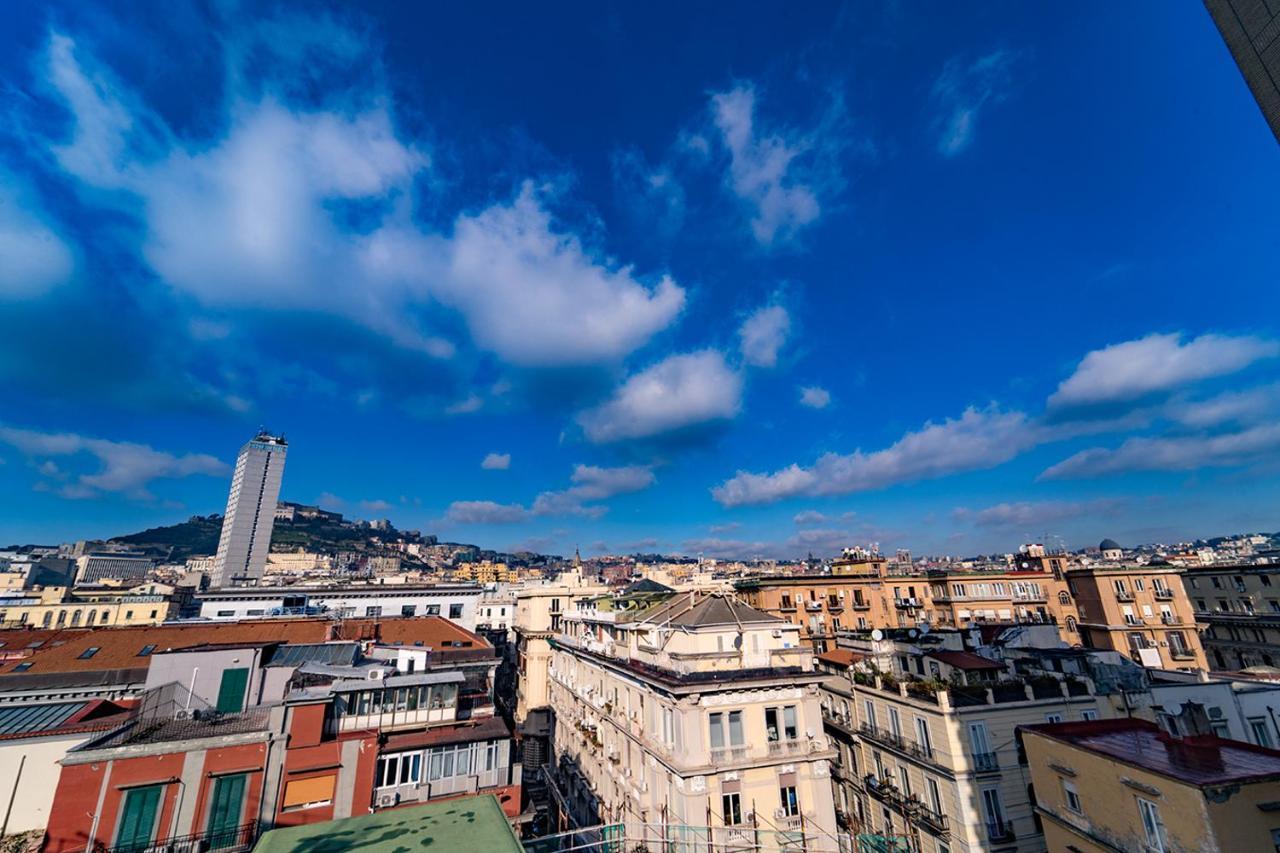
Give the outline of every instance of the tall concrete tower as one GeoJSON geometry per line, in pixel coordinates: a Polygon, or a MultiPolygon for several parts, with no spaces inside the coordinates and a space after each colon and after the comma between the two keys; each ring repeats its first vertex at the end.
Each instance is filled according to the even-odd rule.
{"type": "Polygon", "coordinates": [[[237,460],[210,583],[212,587],[243,585],[256,585],[263,575],[268,554],[287,448],[286,439],[261,432],[242,447],[237,460]]]}

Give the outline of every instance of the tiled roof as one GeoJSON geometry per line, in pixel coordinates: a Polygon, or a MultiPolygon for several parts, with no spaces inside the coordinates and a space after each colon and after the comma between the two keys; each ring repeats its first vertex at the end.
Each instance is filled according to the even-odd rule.
{"type": "Polygon", "coordinates": [[[675,626],[701,627],[755,623],[771,623],[785,621],[755,609],[730,596],[718,594],[702,595],[679,593],[637,617],[637,621],[656,622],[665,622],[675,626]]]}
{"type": "Polygon", "coordinates": [[[828,664],[845,667],[851,666],[868,658],[868,655],[847,649],[837,648],[817,655],[818,660],[828,664]]]}
{"type": "Polygon", "coordinates": [[[961,651],[938,651],[925,653],[925,657],[937,660],[955,668],[963,670],[1004,670],[1004,666],[997,662],[973,653],[961,651]]]}
{"type": "Polygon", "coordinates": [[[1027,727],[1028,731],[1071,744],[1077,748],[1197,786],[1219,785],[1280,779],[1280,752],[1238,741],[1223,739],[1212,735],[1181,738],[1174,738],[1152,723],[1143,720],[1125,719],[1049,724],[1027,727]]]}
{"type": "Polygon", "coordinates": [[[334,640],[366,640],[388,645],[422,645],[433,648],[462,647],[490,647],[484,639],[441,617],[408,617],[402,618],[332,620],[325,618],[257,619],[238,622],[195,622],[129,627],[67,629],[54,632],[16,629],[0,631],[0,642],[6,643],[0,652],[25,648],[36,641],[41,643],[25,657],[0,660],[0,685],[10,676],[147,668],[151,657],[139,654],[149,645],[153,652],[211,644],[318,643],[334,640]],[[19,663],[31,663],[30,667],[14,673],[19,663]],[[99,650],[89,655],[91,647],[99,650]]]}

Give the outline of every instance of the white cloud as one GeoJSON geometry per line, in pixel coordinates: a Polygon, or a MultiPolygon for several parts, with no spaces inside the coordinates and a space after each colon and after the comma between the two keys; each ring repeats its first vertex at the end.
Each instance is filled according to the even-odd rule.
{"type": "Polygon", "coordinates": [[[800,404],[815,409],[822,409],[828,406],[831,401],[831,394],[826,390],[817,386],[800,387],[800,404]]]}
{"type": "Polygon", "coordinates": [[[31,191],[20,187],[16,177],[0,168],[0,260],[0,300],[30,298],[42,295],[68,280],[74,271],[75,263],[72,251],[55,230],[31,191]]]}
{"type": "Polygon", "coordinates": [[[509,469],[511,460],[511,454],[507,453],[503,454],[492,452],[485,456],[481,463],[481,468],[487,470],[505,470],[509,469]]]}
{"type": "Polygon", "coordinates": [[[615,496],[645,490],[657,480],[650,466],[635,465],[608,468],[581,464],[576,466],[571,476],[572,486],[566,490],[542,492],[534,501],[532,511],[534,515],[581,515],[594,518],[603,515],[606,510],[599,502],[615,496]]]}
{"type": "Polygon", "coordinates": [[[777,305],[771,305],[759,309],[750,315],[739,329],[740,351],[745,362],[750,365],[760,367],[774,367],[777,362],[778,352],[784,344],[790,331],[791,323],[789,315],[784,307],[777,305]]]}
{"type": "Polygon", "coordinates": [[[981,527],[1032,527],[1086,517],[1105,517],[1113,515],[1123,502],[1113,499],[1099,499],[1086,501],[1005,502],[979,510],[958,508],[951,514],[956,520],[971,522],[981,527]]]}
{"type": "Polygon", "coordinates": [[[1166,415],[1180,423],[1197,428],[1208,428],[1231,422],[1245,424],[1253,424],[1269,418],[1274,418],[1280,406],[1280,384],[1271,384],[1242,391],[1225,392],[1204,400],[1192,401],[1174,400],[1165,407],[1166,415]]]}
{"type": "Polygon", "coordinates": [[[529,183],[511,205],[494,206],[478,215],[460,217],[455,228],[449,274],[438,290],[439,298],[463,311],[476,342],[515,364],[532,367],[578,365],[621,359],[673,322],[684,307],[685,291],[667,276],[650,288],[636,278],[630,268],[609,269],[589,254],[575,236],[554,231],[548,214],[540,205],[529,183]]]}
{"type": "Polygon", "coordinates": [[[937,146],[940,153],[948,158],[957,155],[972,145],[978,116],[988,104],[997,103],[1007,97],[1011,81],[1009,72],[1017,55],[1007,50],[998,50],[971,61],[954,58],[947,63],[933,87],[932,98],[939,112],[935,120],[939,135],[937,146]]]}
{"type": "Polygon", "coordinates": [[[1280,454],[1280,424],[1270,423],[1227,434],[1165,437],[1135,437],[1127,439],[1116,449],[1094,448],[1081,451],[1044,471],[1039,479],[1088,478],[1142,471],[1188,471],[1209,467],[1228,467],[1242,465],[1280,454]]]}
{"type": "Polygon", "coordinates": [[[94,497],[104,492],[119,493],[138,499],[150,499],[149,485],[153,480],[183,478],[194,475],[224,476],[231,470],[225,463],[207,454],[190,454],[176,455],[141,444],[86,437],[72,433],[47,433],[34,430],[0,426],[0,441],[13,446],[32,459],[52,457],[74,457],[80,454],[89,454],[100,464],[100,470],[81,474],[58,490],[64,497],[75,498],[94,497]]]}
{"type": "Polygon", "coordinates": [[[797,496],[823,496],[881,489],[892,485],[997,466],[1035,445],[1042,436],[1023,413],[969,408],[958,418],[925,425],[920,431],[908,433],[888,448],[867,454],[859,450],[847,455],[827,453],[808,468],[794,464],[772,473],[762,474],[739,471],[734,477],[712,490],[714,498],[724,506],[770,503],[797,496]]]}
{"type": "Polygon", "coordinates": [[[736,417],[741,405],[743,378],[726,364],[723,354],[713,349],[671,356],[627,379],[604,404],[579,414],[578,421],[590,441],[598,443],[649,437],[736,417]]]}
{"type": "Polygon", "coordinates": [[[1249,336],[1202,335],[1184,343],[1179,333],[1149,335],[1140,339],[1114,344],[1087,354],[1070,377],[1063,381],[1047,402],[1051,411],[1129,402],[1174,390],[1184,385],[1237,372],[1260,360],[1280,355],[1280,342],[1249,336]]]}
{"type": "Polygon", "coordinates": [[[46,77],[75,118],[70,139],[52,146],[62,166],[90,187],[123,191],[106,198],[143,219],[143,257],[173,290],[220,310],[310,312],[337,316],[384,337],[396,346],[438,358],[452,358],[456,346],[437,331],[446,324],[439,306],[459,311],[477,346],[521,367],[587,366],[620,360],[672,323],[684,307],[685,291],[667,276],[648,282],[586,247],[573,232],[554,227],[541,197],[528,182],[513,200],[457,216],[451,235],[423,229],[413,215],[418,186],[432,177],[430,153],[396,128],[389,93],[376,91],[364,109],[299,110],[264,95],[233,97],[222,139],[186,143],[163,120],[80,55],[70,38],[54,35],[47,54],[46,77]]]}
{"type": "Polygon", "coordinates": [[[748,205],[752,213],[751,227],[756,240],[764,246],[789,239],[820,216],[821,207],[814,187],[798,179],[793,168],[795,159],[812,147],[813,141],[802,136],[763,135],[758,131],[755,110],[755,89],[749,86],[739,86],[727,92],[716,94],[711,99],[713,120],[730,155],[728,183],[733,192],[748,205]]]}
{"type": "Polygon", "coordinates": [[[482,409],[484,404],[483,398],[478,395],[473,393],[464,398],[449,405],[444,410],[447,415],[469,414],[474,413],[482,409]]]}
{"type": "Polygon", "coordinates": [[[855,518],[856,513],[849,510],[836,516],[827,514],[814,510],[804,510],[793,516],[793,523],[798,526],[810,526],[831,523],[838,521],[849,522],[855,518]]]}
{"type": "Polygon", "coordinates": [[[509,524],[526,520],[530,514],[527,509],[517,504],[502,504],[491,501],[454,501],[445,513],[445,522],[457,524],[509,524]]]}

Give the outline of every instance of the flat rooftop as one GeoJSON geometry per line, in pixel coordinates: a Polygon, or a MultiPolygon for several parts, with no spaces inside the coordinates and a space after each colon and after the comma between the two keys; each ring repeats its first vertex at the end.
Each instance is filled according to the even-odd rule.
{"type": "Polygon", "coordinates": [[[496,798],[492,794],[448,800],[419,806],[384,810],[370,815],[273,830],[262,836],[253,853],[338,853],[357,849],[364,853],[395,853],[399,851],[431,849],[441,851],[473,850],[488,853],[524,853],[522,848],[496,798]]]}
{"type": "Polygon", "coordinates": [[[1169,735],[1153,723],[1134,719],[1118,719],[1029,726],[1026,730],[1120,762],[1200,787],[1212,785],[1249,783],[1280,779],[1280,752],[1246,743],[1209,735],[1179,738],[1169,735]]]}

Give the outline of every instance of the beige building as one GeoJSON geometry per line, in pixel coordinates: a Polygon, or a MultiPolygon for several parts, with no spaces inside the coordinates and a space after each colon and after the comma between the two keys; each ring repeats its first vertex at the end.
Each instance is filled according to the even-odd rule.
{"type": "Polygon", "coordinates": [[[1183,586],[1192,605],[1209,666],[1216,670],[1237,670],[1260,666],[1280,667],[1280,565],[1238,565],[1186,569],[1181,577],[1183,586]]]}
{"type": "Polygon", "coordinates": [[[828,732],[840,747],[832,775],[838,815],[845,830],[856,835],[896,838],[897,849],[931,853],[1000,850],[1037,851],[1064,849],[1046,845],[1039,831],[1015,734],[1018,726],[1051,721],[1096,719],[1107,711],[1087,680],[1045,674],[1035,679],[1000,678],[1003,665],[967,652],[941,651],[925,656],[940,663],[938,674],[925,678],[900,669],[880,675],[868,672],[860,654],[842,648],[819,657],[827,678],[823,687],[823,712],[828,732]]]}
{"type": "Polygon", "coordinates": [[[815,852],[839,849],[828,768],[834,753],[823,731],[818,687],[822,679],[796,627],[720,594],[668,593],[659,604],[649,604],[642,608],[604,608],[595,600],[564,615],[562,634],[553,639],[551,705],[555,718],[553,779],[559,803],[573,825],[622,822],[627,843],[654,845],[664,836],[691,845],[689,849],[732,849],[743,845],[763,850],[806,848],[815,852]]]}
{"type": "Polygon", "coordinates": [[[1270,851],[1280,846],[1280,752],[1209,735],[1176,736],[1145,720],[1121,719],[1105,721],[1039,726],[1023,730],[1022,736],[1045,838],[1051,850],[1103,853],[1120,850],[1159,853],[1178,851],[1270,851]]]}
{"type": "Polygon", "coordinates": [[[1088,648],[1116,650],[1143,666],[1179,670],[1208,669],[1188,596],[1180,580],[1180,569],[1170,566],[1101,566],[1072,569],[1065,575],[1079,614],[1080,643],[1088,648]]]}
{"type": "Polygon", "coordinates": [[[562,631],[562,619],[575,600],[607,592],[606,586],[586,581],[579,570],[561,574],[554,583],[525,588],[516,592],[514,629],[516,636],[517,674],[517,694],[516,723],[525,724],[531,710],[548,707],[548,667],[551,656],[550,638],[562,631]]]}
{"type": "Polygon", "coordinates": [[[0,628],[24,627],[47,628],[146,625],[162,623],[168,619],[173,603],[174,587],[153,583],[127,588],[88,588],[48,587],[26,591],[22,596],[0,598],[0,628]]]}

